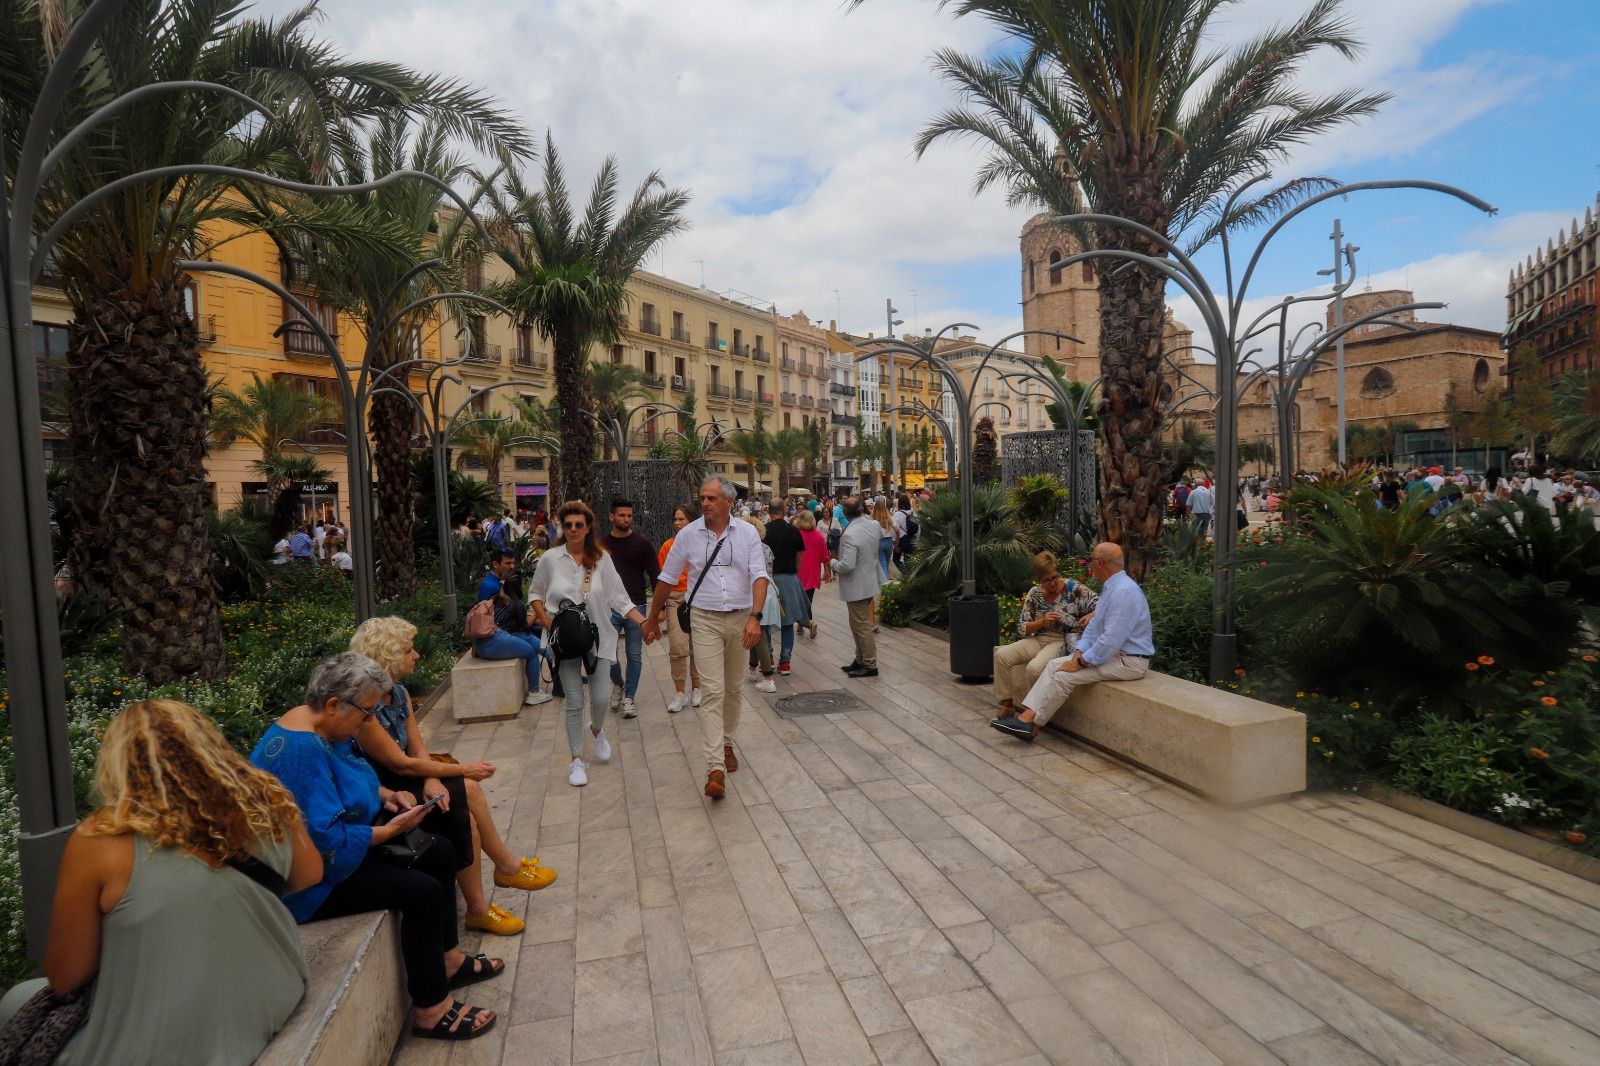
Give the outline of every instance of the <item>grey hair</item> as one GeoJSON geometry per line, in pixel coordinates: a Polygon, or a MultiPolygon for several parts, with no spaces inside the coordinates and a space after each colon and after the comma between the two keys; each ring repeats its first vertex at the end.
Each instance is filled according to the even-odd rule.
{"type": "Polygon", "coordinates": [[[393,683],[390,675],[381,665],[364,655],[350,650],[325,659],[314,668],[309,679],[305,703],[314,710],[321,710],[329,699],[335,698],[348,706],[354,707],[365,697],[375,692],[387,694],[393,683]]]}
{"type": "Polygon", "coordinates": [[[728,479],[719,475],[714,475],[705,479],[701,484],[702,489],[707,485],[713,482],[718,483],[720,492],[727,501],[734,502],[737,498],[737,490],[734,484],[728,479]]]}

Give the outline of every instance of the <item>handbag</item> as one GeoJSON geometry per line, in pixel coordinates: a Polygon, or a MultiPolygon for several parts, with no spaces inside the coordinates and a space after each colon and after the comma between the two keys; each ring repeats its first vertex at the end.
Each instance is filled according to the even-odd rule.
{"type": "Polygon", "coordinates": [[[85,1021],[89,1010],[89,984],[63,995],[58,995],[46,985],[30,998],[0,1031],[0,1066],[47,1066],[55,1060],[85,1021]]]}
{"type": "Polygon", "coordinates": [[[381,858],[392,865],[408,869],[413,867],[416,863],[431,847],[435,839],[434,835],[418,826],[411,829],[401,836],[379,845],[375,849],[381,858]]]}
{"type": "Polygon", "coordinates": [[[722,538],[718,539],[711,554],[708,558],[707,562],[685,602],[677,606],[677,616],[680,628],[684,633],[689,633],[691,629],[691,614],[690,609],[693,599],[708,573],[723,543],[728,538],[726,533],[722,538]]]}
{"type": "Polygon", "coordinates": [[[494,600],[490,598],[478,602],[466,613],[463,629],[463,637],[474,640],[483,639],[493,635],[496,630],[494,607],[494,600]]]}

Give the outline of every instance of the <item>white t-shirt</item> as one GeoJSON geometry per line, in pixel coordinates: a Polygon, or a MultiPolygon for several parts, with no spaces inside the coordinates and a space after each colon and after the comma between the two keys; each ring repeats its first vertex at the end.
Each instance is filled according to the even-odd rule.
{"type": "Polygon", "coordinates": [[[908,512],[897,508],[892,515],[892,521],[897,537],[903,537],[907,532],[907,518],[908,512]]]}
{"type": "Polygon", "coordinates": [[[349,552],[344,550],[341,550],[334,553],[331,561],[339,570],[350,573],[353,569],[353,560],[349,552]]]}
{"type": "Polygon", "coordinates": [[[1428,474],[1423,480],[1434,492],[1438,492],[1445,483],[1445,479],[1442,475],[1434,474],[1428,474]]]}
{"type": "Polygon", "coordinates": [[[275,565],[282,565],[288,563],[290,559],[290,545],[288,540],[285,538],[280,540],[274,545],[272,561],[275,565]]]}
{"type": "Polygon", "coordinates": [[[313,537],[316,554],[321,555],[324,543],[326,538],[327,530],[324,524],[318,523],[314,528],[314,533],[313,537]]]}

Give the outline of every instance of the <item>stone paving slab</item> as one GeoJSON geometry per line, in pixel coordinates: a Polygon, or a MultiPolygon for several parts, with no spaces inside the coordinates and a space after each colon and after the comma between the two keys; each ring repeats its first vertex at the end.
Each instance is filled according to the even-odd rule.
{"type": "Polygon", "coordinates": [[[638,720],[608,723],[614,759],[590,766],[588,787],[570,788],[560,703],[527,710],[515,721],[459,725],[438,714],[426,724],[431,746],[498,766],[484,788],[510,846],[558,868],[559,881],[537,894],[494,889],[492,898],[529,922],[520,938],[463,937],[463,947],[506,957],[508,976],[471,988],[472,999],[503,1012],[491,1035],[457,1046],[402,1039],[396,1066],[491,1064],[1034,1064],[1515,1064],[1600,1064],[1600,887],[1362,798],[1322,792],[1228,814],[1148,774],[1053,735],[1027,747],[989,730],[991,691],[955,682],[941,641],[905,630],[881,632],[879,679],[847,681],[836,667],[852,658],[843,608],[828,587],[817,598],[821,637],[797,641],[794,672],[772,697],[744,684],[738,770],[723,802],[705,800],[694,712],[664,713],[672,688],[663,644],[648,650],[638,720]],[[783,719],[771,706],[781,695],[846,687],[862,704],[856,711],[783,719]]]}

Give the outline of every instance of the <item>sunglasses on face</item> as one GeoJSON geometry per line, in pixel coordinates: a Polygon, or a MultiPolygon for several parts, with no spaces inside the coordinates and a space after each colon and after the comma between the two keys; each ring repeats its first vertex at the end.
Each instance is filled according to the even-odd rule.
{"type": "Polygon", "coordinates": [[[578,520],[576,521],[564,521],[562,524],[563,529],[570,530],[582,530],[586,528],[587,524],[585,520],[578,520]]]}

